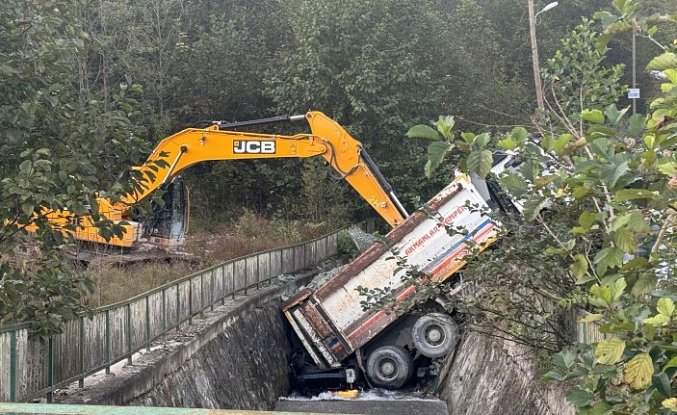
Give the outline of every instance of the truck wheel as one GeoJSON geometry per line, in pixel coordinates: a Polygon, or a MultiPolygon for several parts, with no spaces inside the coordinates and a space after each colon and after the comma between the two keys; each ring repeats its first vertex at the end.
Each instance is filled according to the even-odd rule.
{"type": "Polygon", "coordinates": [[[456,323],[452,320],[450,316],[440,313],[430,313],[419,318],[414,325],[412,332],[412,339],[417,350],[423,355],[430,358],[437,358],[445,355],[452,351],[455,345],[458,334],[458,328],[456,323]]]}
{"type": "Polygon", "coordinates": [[[397,346],[382,346],[373,351],[368,357],[366,368],[367,375],[373,385],[389,389],[397,389],[403,386],[411,376],[414,368],[411,356],[403,347],[397,346]]]}

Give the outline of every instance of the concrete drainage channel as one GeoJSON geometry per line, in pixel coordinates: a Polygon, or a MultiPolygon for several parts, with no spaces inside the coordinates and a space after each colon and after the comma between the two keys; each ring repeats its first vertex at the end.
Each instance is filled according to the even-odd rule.
{"type": "Polygon", "coordinates": [[[280,297],[293,293],[300,285],[308,283],[319,271],[278,280],[279,282],[205,312],[203,317],[194,319],[193,324],[162,337],[146,352],[135,358],[133,365],[118,368],[109,375],[98,375],[98,379],[88,379],[86,388],[81,390],[75,386],[61,390],[54,396],[58,403],[84,404],[158,406],[255,410],[272,410],[322,413],[377,414],[448,414],[446,406],[442,401],[399,393],[371,391],[356,399],[341,400],[328,393],[309,398],[300,398],[298,393],[294,393],[291,366],[292,343],[288,327],[279,310],[280,297]]]}

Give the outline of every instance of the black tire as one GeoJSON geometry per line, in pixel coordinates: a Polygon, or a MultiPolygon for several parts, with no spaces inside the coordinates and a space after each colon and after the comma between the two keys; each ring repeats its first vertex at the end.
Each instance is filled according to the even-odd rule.
{"type": "Polygon", "coordinates": [[[458,327],[451,317],[445,314],[439,313],[430,313],[419,318],[414,325],[412,332],[412,339],[417,350],[423,355],[430,358],[438,358],[446,355],[452,351],[456,344],[458,336],[458,327]]]}
{"type": "Polygon", "coordinates": [[[404,385],[413,375],[414,367],[412,358],[408,351],[402,347],[398,346],[383,346],[374,350],[368,357],[366,368],[367,375],[372,385],[393,390],[398,389],[404,385]]]}

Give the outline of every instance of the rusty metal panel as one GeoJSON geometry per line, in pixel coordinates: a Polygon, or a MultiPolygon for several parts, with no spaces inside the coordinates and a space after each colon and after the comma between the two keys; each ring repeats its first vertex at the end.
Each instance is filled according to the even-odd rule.
{"type": "Polygon", "coordinates": [[[324,317],[320,315],[320,314],[311,302],[308,302],[300,307],[301,311],[304,315],[309,321],[315,329],[320,337],[325,338],[332,334],[332,330],[327,323],[324,317]]]}

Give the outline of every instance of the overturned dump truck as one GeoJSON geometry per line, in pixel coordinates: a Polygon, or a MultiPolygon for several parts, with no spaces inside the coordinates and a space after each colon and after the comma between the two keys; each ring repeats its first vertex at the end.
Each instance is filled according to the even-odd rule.
{"type": "MultiPolygon", "coordinates": [[[[396,390],[406,384],[414,375],[435,367],[432,361],[449,353],[455,347],[458,330],[456,322],[438,306],[442,299],[431,303],[426,312],[401,315],[381,309],[363,309],[361,302],[366,299],[358,292],[359,288],[388,290],[395,302],[405,303],[415,295],[416,287],[410,283],[411,269],[419,270],[418,275],[431,281],[446,281],[464,266],[469,252],[485,250],[496,238],[498,224],[487,215],[491,208],[518,211],[520,207],[501,195],[496,183],[488,183],[476,177],[461,175],[386,236],[387,243],[377,242],[351,263],[313,290],[304,288],[282,304],[282,310],[317,369],[317,377],[322,373],[337,373],[337,377],[346,376],[350,380],[359,368],[366,373],[370,385],[396,390]],[[398,258],[407,260],[403,268],[398,258]],[[414,365],[414,358],[424,363],[414,365]]],[[[497,172],[504,169],[509,161],[505,156],[492,171],[497,172]]]]}

